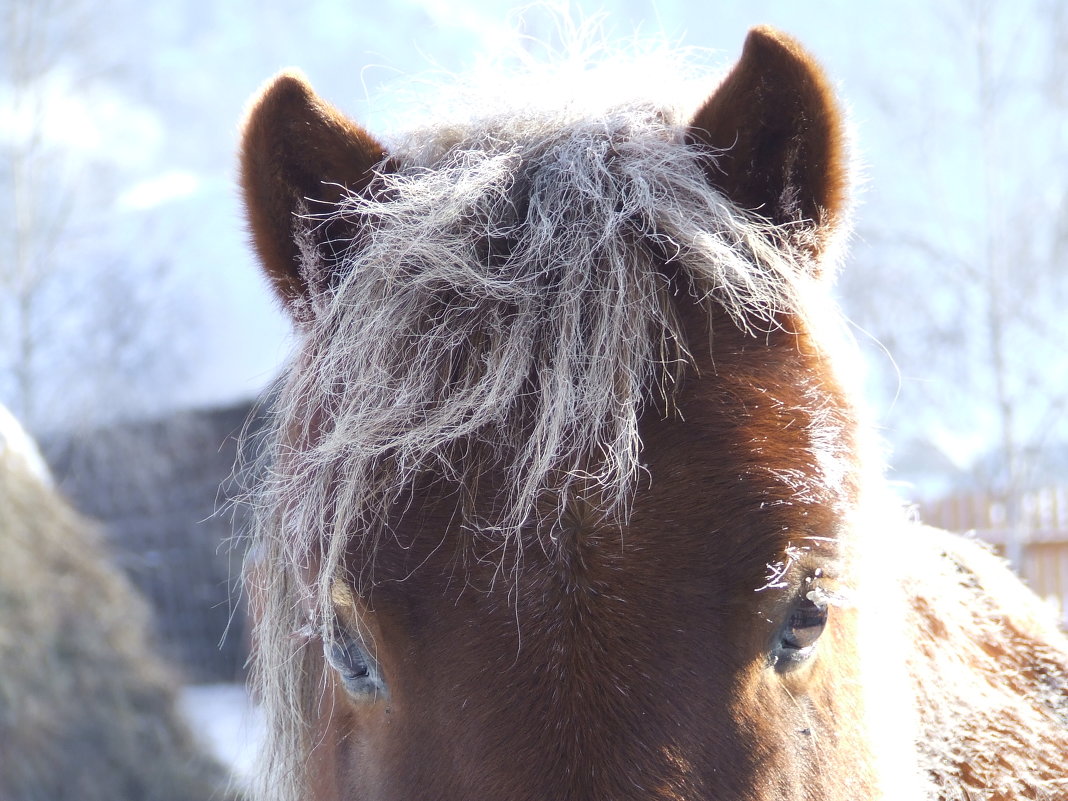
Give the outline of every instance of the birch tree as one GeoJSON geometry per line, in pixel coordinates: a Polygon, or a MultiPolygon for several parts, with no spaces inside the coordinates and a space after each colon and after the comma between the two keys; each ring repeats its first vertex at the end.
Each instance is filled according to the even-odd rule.
{"type": "Polygon", "coordinates": [[[127,115],[120,86],[123,70],[120,48],[102,32],[101,19],[123,14],[118,2],[92,4],[75,0],[16,0],[5,4],[0,43],[0,240],[8,244],[0,250],[0,397],[32,430],[77,424],[87,417],[113,416],[137,407],[140,387],[158,378],[160,368],[173,368],[173,360],[147,332],[146,322],[159,312],[157,283],[166,287],[168,260],[154,249],[150,236],[135,237],[115,225],[121,181],[138,120],[127,115]],[[118,130],[130,140],[112,140],[118,130]]]}

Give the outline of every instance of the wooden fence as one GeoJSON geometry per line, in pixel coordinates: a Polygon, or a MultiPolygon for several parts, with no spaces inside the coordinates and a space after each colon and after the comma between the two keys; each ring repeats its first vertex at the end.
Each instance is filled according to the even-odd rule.
{"type": "MultiPolygon", "coordinates": [[[[1068,627],[1068,486],[1046,488],[1026,494],[1020,500],[1020,522],[1017,529],[1020,552],[1019,564],[1013,566],[1036,593],[1058,608],[1063,623],[1068,627]]],[[[1009,516],[1004,502],[981,493],[952,495],[935,502],[921,505],[921,518],[925,523],[958,532],[974,532],[977,537],[991,544],[1002,554],[1008,554],[1014,532],[1009,523],[1009,516]]]]}

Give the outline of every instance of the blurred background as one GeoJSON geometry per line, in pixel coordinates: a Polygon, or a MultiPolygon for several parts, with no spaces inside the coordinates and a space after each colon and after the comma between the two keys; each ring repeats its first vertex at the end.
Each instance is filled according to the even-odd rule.
{"type": "MultiPolygon", "coordinates": [[[[0,399],[38,440],[60,487],[82,512],[101,521],[116,559],[154,606],[161,647],[191,682],[229,682],[240,678],[246,651],[240,601],[233,586],[241,557],[225,547],[232,529],[219,488],[231,471],[235,441],[255,398],[275,377],[289,350],[290,330],[253,264],[235,185],[237,128],[248,98],[279,68],[299,65],[322,95],[376,132],[387,135],[397,116],[382,88],[404,76],[467,72],[499,55],[560,38],[558,17],[491,0],[231,0],[0,0],[0,399]]],[[[639,36],[708,50],[702,57],[730,66],[750,25],[769,22],[798,37],[823,64],[847,104],[861,180],[856,192],[855,231],[837,290],[866,357],[864,381],[896,490],[934,524],[977,532],[1000,547],[1042,595],[1061,605],[1068,592],[1068,68],[1068,5],[1058,0],[955,0],[888,3],[658,0],[572,2],[570,15],[594,20],[609,38],[639,36]]]]}

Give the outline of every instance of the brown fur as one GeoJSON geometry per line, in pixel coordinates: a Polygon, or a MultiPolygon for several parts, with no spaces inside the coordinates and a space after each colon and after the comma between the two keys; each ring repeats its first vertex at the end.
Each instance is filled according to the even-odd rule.
{"type": "Polygon", "coordinates": [[[262,92],[250,110],[244,129],[241,168],[242,183],[254,245],[276,293],[292,312],[299,308],[299,301],[309,293],[308,280],[299,268],[301,258],[295,238],[295,213],[313,214],[334,204],[349,191],[361,191],[369,181],[371,169],[385,156],[382,147],[357,125],[317,98],[300,74],[290,72],[279,76],[262,92]],[[329,183],[323,183],[323,176],[329,176],[329,183]]]}
{"type": "MultiPolygon", "coordinates": [[[[350,624],[369,627],[396,700],[370,709],[352,706],[335,686],[326,742],[346,741],[344,749],[324,749],[314,798],[420,798],[432,786],[438,798],[569,799],[853,799],[876,796],[875,768],[853,737],[836,737],[841,718],[853,721],[863,701],[850,685],[851,613],[843,610],[833,634],[838,684],[832,691],[822,665],[782,681],[763,666],[783,598],[753,593],[789,541],[800,544],[805,534],[835,530],[839,498],[817,482],[786,484],[762,469],[765,457],[793,475],[811,475],[814,469],[806,440],[808,391],[837,404],[837,388],[811,382],[811,365],[795,348],[753,342],[728,321],[713,333],[719,382],[696,382],[679,396],[680,417],[665,420],[652,413],[642,423],[651,486],[638,492],[630,525],[618,529],[582,506],[574,510],[552,545],[532,530],[521,547],[522,567],[514,579],[499,574],[500,544],[442,535],[455,517],[455,499],[428,502],[416,492],[394,538],[369,552],[355,548],[349,563],[354,574],[373,558],[377,585],[361,603],[341,610],[350,624]],[[723,470],[724,452],[745,453],[751,441],[768,443],[768,452],[723,470]],[[743,413],[734,405],[737,392],[746,394],[752,407],[743,413]],[[754,399],[750,382],[758,382],[767,394],[754,399]],[[753,513],[756,497],[766,510],[753,513]]],[[[808,554],[813,564],[830,566],[836,553],[808,554]]],[[[712,373],[711,354],[701,354],[697,363],[712,373]]]]}
{"type": "MultiPolygon", "coordinates": [[[[273,552],[292,561],[273,602],[265,585],[261,613],[334,625],[363,639],[388,681],[388,696],[352,699],[321,655],[329,630],[300,627],[306,646],[273,663],[277,641],[260,646],[264,665],[298,663],[302,717],[313,726],[278,742],[297,751],[301,783],[270,797],[328,800],[473,799],[608,801],[854,801],[861,799],[960,799],[1004,784],[1027,797],[1064,776],[1063,700],[1068,647],[1051,627],[982,623],[969,603],[980,597],[998,621],[1004,606],[1031,611],[1036,604],[992,569],[977,568],[973,596],[945,588],[944,558],[873,488],[851,400],[835,376],[834,345],[818,328],[819,312],[786,306],[744,321],[703,289],[660,238],[639,245],[664,248],[662,274],[687,360],[670,389],[654,382],[638,419],[643,472],[624,511],[611,506],[597,480],[577,481],[583,492],[547,492],[516,537],[492,528],[508,479],[473,432],[452,442],[451,465],[424,469],[400,488],[378,518],[331,519],[310,538],[313,553],[273,552]],[[835,600],[817,655],[790,673],[775,670],[768,655],[806,579],[835,600]],[[975,718],[956,714],[965,701],[945,685],[992,687],[975,718]],[[347,548],[337,573],[318,570],[327,544],[340,535],[347,548]],[[999,716],[1038,726],[1032,737],[992,731],[999,716]],[[901,549],[930,567],[926,574],[882,558],[901,549]],[[329,614],[315,608],[316,581],[334,586],[329,614]]],[[[847,172],[839,115],[825,76],[796,42],[767,28],[751,32],[739,65],[678,135],[741,216],[748,209],[773,224],[766,236],[826,279],[816,263],[843,224],[847,172]]],[[[264,266],[287,302],[312,315],[324,291],[310,282],[307,244],[299,260],[288,248],[300,198],[315,190],[313,178],[365,188],[383,153],[352,124],[328,122],[329,135],[301,133],[312,152],[263,146],[292,120],[337,119],[303,86],[284,114],[263,100],[249,119],[243,153],[244,187],[264,266]],[[345,162],[341,176],[318,168],[345,162]],[[271,181],[300,175],[293,188],[271,181]]],[[[342,408],[364,390],[336,375],[328,403],[308,410],[299,396],[280,423],[281,449],[272,470],[300,492],[302,455],[337,434],[342,408]]],[[[292,389],[330,343],[309,334],[290,376],[292,389]]],[[[305,500],[290,493],[266,519],[269,526],[293,525],[289,510],[305,500]]],[[[509,244],[491,243],[484,259],[492,268],[509,244]]],[[[269,554],[252,575],[259,580],[269,572],[269,554]]],[[[264,95],[293,90],[291,77],[264,95]]],[[[544,389],[534,373],[526,398],[544,389]]],[[[284,532],[272,531],[266,541],[286,543],[284,532]]],[[[473,300],[448,296],[457,309],[473,300]]]]}
{"type": "Polygon", "coordinates": [[[769,27],[754,28],[747,37],[741,59],[706,105],[694,118],[693,138],[715,148],[720,154],[710,172],[710,180],[743,208],[752,209],[780,226],[805,221],[816,223],[817,248],[823,244],[822,239],[840,225],[848,184],[841,117],[828,80],[796,41],[769,27]]]}

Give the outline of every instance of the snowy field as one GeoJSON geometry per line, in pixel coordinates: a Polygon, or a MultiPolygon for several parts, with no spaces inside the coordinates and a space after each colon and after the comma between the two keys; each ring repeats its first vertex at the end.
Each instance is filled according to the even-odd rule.
{"type": "Polygon", "coordinates": [[[252,774],[252,767],[263,733],[263,719],[259,709],[250,699],[245,687],[239,684],[192,685],[183,689],[179,701],[180,708],[196,735],[225,764],[230,766],[237,781],[246,786],[252,774]]]}

